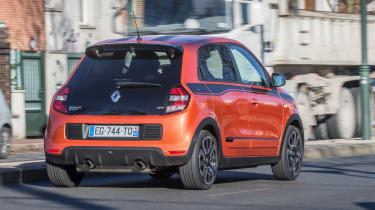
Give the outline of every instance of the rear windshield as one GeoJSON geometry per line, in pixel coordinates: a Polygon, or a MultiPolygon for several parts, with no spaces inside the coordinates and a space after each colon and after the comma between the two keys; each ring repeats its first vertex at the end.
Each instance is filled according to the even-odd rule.
{"type": "Polygon", "coordinates": [[[132,48],[131,50],[108,49],[100,54],[100,57],[92,57],[86,56],[76,70],[69,83],[76,87],[82,85],[86,86],[98,87],[101,85],[107,85],[114,86],[119,82],[126,82],[157,84],[163,86],[168,86],[178,84],[180,80],[181,64],[181,53],[176,50],[171,54],[169,49],[165,48],[148,50],[149,49],[136,49],[132,48]]]}

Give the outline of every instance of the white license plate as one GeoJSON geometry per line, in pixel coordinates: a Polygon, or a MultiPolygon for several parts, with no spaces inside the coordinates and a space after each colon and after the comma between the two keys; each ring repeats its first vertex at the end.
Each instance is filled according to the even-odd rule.
{"type": "Polygon", "coordinates": [[[89,137],[138,137],[139,133],[139,126],[127,126],[107,125],[90,125],[89,128],[89,137]]]}

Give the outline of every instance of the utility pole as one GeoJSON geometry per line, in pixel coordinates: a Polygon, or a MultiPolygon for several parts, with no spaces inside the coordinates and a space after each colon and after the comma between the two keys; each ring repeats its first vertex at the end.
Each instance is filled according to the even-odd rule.
{"type": "Polygon", "coordinates": [[[362,117],[362,137],[365,141],[371,139],[371,121],[370,100],[369,102],[370,91],[369,78],[370,68],[368,64],[367,47],[367,0],[361,0],[361,21],[362,55],[362,64],[360,67],[360,78],[361,76],[360,83],[361,95],[362,117]]]}

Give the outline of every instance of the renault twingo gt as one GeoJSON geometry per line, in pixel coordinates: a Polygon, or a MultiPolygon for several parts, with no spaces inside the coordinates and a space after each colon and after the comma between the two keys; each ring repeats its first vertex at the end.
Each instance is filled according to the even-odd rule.
{"type": "Polygon", "coordinates": [[[282,180],[295,180],[300,172],[304,148],[303,127],[296,105],[292,97],[279,86],[285,85],[285,76],[275,73],[271,77],[254,55],[242,44],[231,39],[196,36],[145,36],[141,41],[134,38],[127,38],[100,42],[87,48],[85,54],[62,88],[55,94],[50,109],[48,124],[44,140],[48,177],[55,186],[75,187],[80,183],[85,173],[92,172],[109,172],[148,173],[155,178],[168,178],[178,171],[185,189],[209,189],[215,181],[217,170],[251,167],[259,165],[271,165],[274,176],[282,180]]]}

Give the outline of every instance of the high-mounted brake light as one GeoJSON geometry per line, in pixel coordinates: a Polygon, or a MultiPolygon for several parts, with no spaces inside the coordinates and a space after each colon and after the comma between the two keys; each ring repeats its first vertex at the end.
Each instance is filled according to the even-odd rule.
{"type": "Polygon", "coordinates": [[[67,113],[67,105],[66,103],[68,98],[69,92],[69,87],[65,87],[55,95],[53,105],[54,109],[59,112],[63,113],[67,113]]]}
{"type": "Polygon", "coordinates": [[[178,86],[180,87],[176,87],[172,88],[169,94],[168,100],[166,108],[166,112],[167,114],[184,110],[188,105],[190,97],[189,93],[182,87],[178,86]]]}

